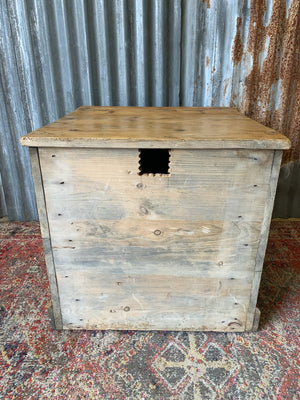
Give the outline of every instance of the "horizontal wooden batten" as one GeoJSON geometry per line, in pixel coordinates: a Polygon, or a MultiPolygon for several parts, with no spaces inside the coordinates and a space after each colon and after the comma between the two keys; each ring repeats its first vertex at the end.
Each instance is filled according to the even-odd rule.
{"type": "MultiPolygon", "coordinates": [[[[242,150],[228,150],[220,151],[208,150],[170,150],[170,174],[161,176],[139,175],[139,154],[138,149],[109,149],[105,150],[83,149],[71,149],[67,151],[63,149],[40,149],[40,155],[45,173],[45,182],[49,184],[58,185],[62,182],[66,185],[72,185],[71,190],[75,192],[82,191],[106,190],[108,189],[120,191],[120,183],[128,189],[140,189],[144,190],[150,187],[151,190],[163,188],[167,190],[174,186],[177,190],[181,188],[196,189],[203,185],[241,185],[245,185],[245,175],[247,175],[249,184],[258,185],[266,185],[270,176],[270,163],[272,159],[272,152],[264,150],[249,152],[242,150]]],[[[68,190],[59,186],[58,190],[68,190]]]]}
{"type": "Polygon", "coordinates": [[[227,256],[222,260],[189,260],[181,262],[172,257],[168,260],[161,261],[160,263],[156,262],[155,257],[146,264],[142,262],[131,263],[120,257],[121,258],[108,259],[100,258],[97,263],[94,260],[89,262],[89,260],[80,262],[76,258],[76,263],[72,257],[68,260],[63,260],[58,258],[56,266],[57,273],[66,280],[80,269],[83,273],[98,275],[99,271],[108,277],[115,276],[115,286],[120,284],[130,276],[140,274],[145,274],[155,276],[167,276],[171,279],[172,276],[179,277],[193,277],[201,279],[211,278],[216,280],[220,279],[229,280],[242,280],[249,283],[253,277],[253,263],[249,262],[246,257],[239,262],[235,262],[233,258],[227,256]]]}
{"type": "MultiPolygon", "coordinates": [[[[128,197],[124,198],[119,198],[117,202],[115,197],[106,197],[106,199],[96,196],[80,196],[80,199],[73,198],[67,203],[63,203],[57,204],[53,207],[49,206],[49,217],[53,220],[57,219],[70,221],[74,221],[74,211],[84,219],[89,219],[91,213],[98,219],[114,220],[119,219],[128,219],[140,217],[141,223],[144,220],[158,220],[167,219],[172,220],[183,219],[191,221],[219,220],[223,217],[225,221],[237,220],[240,216],[245,219],[254,220],[259,220],[259,213],[264,211],[264,197],[257,198],[254,196],[240,196],[236,198],[230,198],[224,205],[224,200],[228,197],[219,192],[219,195],[208,195],[204,201],[195,194],[194,196],[186,194],[178,193],[175,199],[170,199],[163,194],[160,198],[151,197],[151,199],[145,197],[139,201],[128,197]],[[180,207],[180,202],[184,202],[185,208],[180,207]],[[251,198],[253,203],[248,203],[251,198]]],[[[49,197],[49,202],[56,199],[56,196],[49,197]]]]}
{"type": "Polygon", "coordinates": [[[209,150],[175,150],[171,152],[170,176],[138,176],[138,150],[124,149],[109,150],[81,149],[40,149],[40,156],[44,177],[44,185],[47,196],[48,213],[51,220],[71,220],[76,215],[80,215],[82,219],[123,219],[139,217],[145,219],[220,220],[232,221],[241,218],[254,220],[261,215],[264,209],[272,158],[272,152],[264,151],[247,152],[234,150],[220,151],[215,158],[215,151],[209,150]]]}
{"type": "MultiPolygon", "coordinates": [[[[233,280],[225,279],[173,276],[171,280],[167,275],[153,275],[143,271],[138,274],[133,274],[126,276],[117,285],[119,275],[112,273],[108,275],[101,272],[87,271],[76,270],[67,280],[64,275],[57,274],[60,280],[62,285],[70,285],[70,287],[76,287],[76,293],[72,293],[72,298],[81,300],[88,303],[90,294],[99,296],[99,301],[105,300],[105,292],[111,296],[118,296],[119,300],[123,296],[131,296],[131,293],[139,293],[140,298],[148,298],[149,303],[145,304],[145,308],[152,308],[151,301],[152,293],[156,295],[152,302],[163,301],[168,298],[175,298],[187,297],[187,304],[189,298],[193,299],[197,307],[201,308],[209,305],[202,303],[196,296],[203,296],[207,301],[213,297],[217,302],[217,296],[227,298],[233,303],[234,297],[245,298],[245,289],[250,290],[251,282],[240,279],[233,280]],[[83,279],[87,285],[81,284],[83,279]],[[236,295],[229,296],[232,291],[236,295]],[[98,285],[101,281],[101,286],[98,285]]],[[[177,305],[184,308],[186,304],[177,305]]],[[[64,293],[69,293],[66,287],[64,293]]],[[[136,301],[137,305],[140,302],[136,301]]]]}
{"type": "Polygon", "coordinates": [[[52,243],[57,269],[72,266],[83,269],[100,268],[108,273],[115,269],[123,273],[127,268],[131,271],[138,270],[164,271],[172,274],[185,273],[202,273],[207,274],[209,269],[217,274],[223,273],[226,268],[237,270],[245,270],[252,268],[256,253],[261,224],[257,223],[246,223],[242,222],[230,223],[190,222],[174,221],[146,221],[142,224],[139,220],[119,221],[79,221],[71,224],[52,221],[52,236],[55,238],[52,243]],[[239,255],[238,262],[235,258],[239,255]],[[172,264],[174,268],[170,271],[172,264]]]}
{"type": "Polygon", "coordinates": [[[130,315],[122,310],[115,312],[111,312],[112,308],[106,310],[99,314],[98,310],[93,310],[93,313],[87,312],[88,308],[81,308],[73,309],[66,307],[67,311],[64,316],[64,329],[79,330],[79,329],[98,330],[105,330],[109,329],[116,330],[152,330],[175,331],[207,331],[230,332],[243,332],[245,329],[242,323],[243,317],[243,310],[239,309],[231,311],[230,315],[224,315],[223,310],[219,312],[216,305],[216,309],[207,310],[202,312],[198,310],[194,312],[190,312],[188,316],[186,310],[177,310],[159,311],[155,313],[149,312],[142,319],[140,313],[136,313],[134,316],[130,315]]]}
{"type": "Polygon", "coordinates": [[[175,274],[180,265],[186,270],[189,268],[193,269],[205,267],[208,268],[213,266],[216,267],[218,263],[222,263],[236,269],[247,269],[251,264],[254,271],[253,263],[255,258],[255,248],[247,246],[247,248],[242,244],[229,251],[228,249],[220,250],[205,248],[200,246],[192,245],[188,247],[190,253],[185,256],[184,252],[177,249],[161,247],[156,246],[146,248],[134,246],[136,247],[104,247],[98,246],[93,248],[84,246],[76,248],[69,247],[63,248],[54,248],[53,251],[57,267],[62,266],[74,265],[75,268],[88,268],[92,267],[104,269],[108,271],[116,271],[122,273],[128,268],[129,272],[133,269],[142,269],[146,270],[156,264],[162,269],[169,269],[174,263],[174,268],[170,271],[170,275],[175,274]],[[240,261],[234,261],[238,256],[240,261]],[[198,258],[196,252],[200,253],[198,258]]]}
{"type": "Polygon", "coordinates": [[[100,244],[103,246],[114,244],[125,247],[130,245],[146,247],[159,245],[165,246],[180,245],[184,241],[204,246],[218,244],[222,246],[230,246],[237,242],[237,237],[240,243],[248,243],[253,245],[253,238],[257,239],[259,235],[261,227],[261,223],[257,222],[248,222],[241,219],[236,221],[229,222],[223,221],[193,221],[171,220],[152,220],[144,221],[138,218],[126,220],[78,220],[71,223],[62,219],[56,219],[52,221],[51,228],[51,232],[54,238],[52,244],[54,248],[62,247],[69,245],[76,246],[78,243],[80,246],[87,245],[91,246],[100,244]]]}
{"type": "Polygon", "coordinates": [[[143,148],[151,147],[172,148],[222,148],[245,148],[282,149],[289,148],[290,142],[286,137],[244,116],[232,108],[183,108],[167,107],[163,108],[149,107],[81,107],[55,122],[26,135],[21,139],[21,143],[26,146],[53,147],[143,148]]]}
{"type": "Polygon", "coordinates": [[[156,325],[161,324],[160,330],[165,326],[158,318],[164,309],[164,314],[171,316],[179,321],[178,316],[185,322],[184,326],[188,329],[192,327],[190,315],[197,312],[199,318],[206,318],[208,324],[215,316],[214,310],[221,314],[220,321],[230,319],[230,315],[235,315],[231,322],[236,322],[235,327],[243,331],[242,319],[244,311],[250,299],[245,295],[250,289],[251,284],[238,279],[233,285],[231,281],[190,277],[175,277],[171,278],[161,275],[154,276],[145,274],[131,276],[116,286],[114,274],[108,275],[77,271],[70,278],[58,275],[60,283],[62,300],[65,305],[67,312],[63,313],[64,323],[72,322],[76,324],[76,319],[85,321],[80,325],[89,324],[96,317],[108,326],[113,326],[114,321],[122,319],[124,324],[126,320],[139,326],[135,329],[149,328],[151,319],[156,320],[156,325]],[[190,312],[184,316],[187,307],[190,312]],[[213,312],[214,317],[210,317],[213,312]]]}

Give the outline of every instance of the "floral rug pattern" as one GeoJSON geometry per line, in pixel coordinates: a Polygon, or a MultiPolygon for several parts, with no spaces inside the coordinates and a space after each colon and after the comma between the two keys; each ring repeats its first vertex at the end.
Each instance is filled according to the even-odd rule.
{"type": "Polygon", "coordinates": [[[51,301],[39,227],[37,222],[24,223],[2,222],[0,226],[0,399],[36,400],[47,399],[57,400],[70,399],[163,400],[167,399],[190,400],[227,400],[266,399],[299,400],[300,364],[299,360],[300,344],[300,292],[299,288],[300,264],[300,220],[273,220],[271,228],[258,302],[261,312],[260,331],[240,334],[232,333],[187,332],[85,331],[57,331],[53,329],[49,312],[51,301]]]}

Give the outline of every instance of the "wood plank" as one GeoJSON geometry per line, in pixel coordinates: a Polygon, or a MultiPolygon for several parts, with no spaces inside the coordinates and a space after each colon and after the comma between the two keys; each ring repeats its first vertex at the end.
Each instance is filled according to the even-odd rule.
{"type": "Polygon", "coordinates": [[[215,184],[245,184],[245,174],[250,177],[251,182],[260,185],[267,184],[270,173],[266,168],[272,161],[272,151],[254,150],[250,152],[246,150],[175,150],[170,150],[170,176],[163,176],[139,175],[139,149],[74,149],[44,148],[39,150],[44,173],[45,182],[60,184],[62,172],[65,176],[67,184],[69,178],[76,179],[83,189],[91,182],[96,185],[102,183],[117,188],[121,185],[132,185],[136,188],[139,183],[146,184],[139,189],[147,189],[147,181],[153,189],[156,185],[159,190],[163,182],[168,186],[178,186],[182,184],[188,188],[197,188],[203,184],[212,184],[212,177],[215,184]],[[105,179],[103,183],[100,178],[105,179]]]}
{"type": "Polygon", "coordinates": [[[252,327],[252,331],[254,331],[254,332],[258,330],[259,326],[260,317],[261,313],[259,309],[256,307],[255,309],[253,323],[252,327]]]}
{"type": "Polygon", "coordinates": [[[146,197],[138,198],[132,198],[129,192],[123,192],[119,197],[113,196],[102,197],[92,193],[78,196],[73,196],[67,203],[63,201],[67,199],[68,196],[63,197],[61,202],[57,203],[54,201],[60,197],[54,192],[48,194],[49,210],[50,220],[63,219],[70,221],[74,221],[76,215],[81,215],[83,219],[103,219],[110,220],[139,218],[141,222],[150,220],[179,219],[192,221],[196,220],[200,221],[204,220],[221,220],[223,217],[225,221],[237,220],[240,218],[247,220],[259,220],[261,214],[263,213],[265,200],[264,193],[260,193],[259,196],[247,193],[246,190],[235,197],[229,197],[229,194],[220,190],[216,195],[212,190],[207,189],[206,198],[186,193],[177,192],[171,197],[162,192],[159,197],[154,196],[150,199],[146,197]],[[185,208],[179,205],[185,203],[185,208]]]}
{"type": "Polygon", "coordinates": [[[50,235],[49,230],[47,212],[45,202],[43,186],[41,174],[40,167],[39,157],[37,148],[29,148],[29,152],[31,165],[32,178],[34,183],[35,195],[38,212],[40,225],[41,233],[43,239],[50,239],[50,235]]]}
{"type": "Polygon", "coordinates": [[[72,220],[76,214],[84,219],[113,219],[134,218],[138,216],[142,219],[151,219],[216,220],[236,220],[242,218],[253,220],[262,214],[265,206],[264,202],[268,188],[264,183],[269,181],[271,160],[267,151],[253,152],[241,152],[236,150],[220,151],[214,156],[215,151],[186,151],[176,150],[172,151],[172,172],[170,177],[162,176],[141,176],[137,175],[138,159],[137,149],[96,150],[90,149],[71,150],[57,149],[41,149],[41,160],[48,206],[48,212],[52,220],[59,219],[72,220]]]}
{"type": "Polygon", "coordinates": [[[39,160],[38,149],[36,148],[29,148],[31,165],[36,197],[37,206],[40,222],[41,232],[42,234],[44,251],[48,277],[52,298],[53,313],[55,326],[58,330],[63,328],[60,304],[57,281],[55,268],[53,260],[53,256],[51,247],[50,236],[47,212],[45,203],[45,199],[42,180],[39,160]]]}
{"type": "Polygon", "coordinates": [[[189,275],[216,276],[224,274],[233,279],[236,272],[253,270],[261,224],[240,222],[234,223],[222,223],[174,221],[150,221],[140,224],[137,220],[106,221],[99,221],[82,221],[71,223],[52,223],[53,231],[53,250],[57,269],[64,268],[69,269],[100,269],[108,273],[115,268],[122,273],[143,270],[153,274],[189,275]]]}
{"type": "Polygon", "coordinates": [[[259,323],[255,320],[256,306],[257,300],[261,277],[261,273],[263,265],[268,238],[271,219],[279,174],[282,156],[282,151],[274,151],[273,155],[273,159],[272,168],[269,185],[269,192],[267,197],[266,202],[262,226],[257,254],[256,259],[255,272],[254,272],[252,288],[250,298],[250,302],[247,316],[246,329],[251,330],[259,323]]]}
{"type": "Polygon", "coordinates": [[[204,279],[216,279],[237,280],[241,279],[245,282],[252,282],[253,276],[253,264],[248,262],[238,264],[237,262],[226,262],[222,264],[211,261],[205,261],[196,260],[192,263],[191,261],[181,264],[172,258],[168,261],[163,262],[159,264],[154,260],[150,263],[146,265],[142,263],[138,264],[129,263],[125,263],[123,259],[114,259],[115,262],[107,261],[100,259],[97,264],[94,260],[92,264],[88,261],[72,263],[72,257],[63,264],[60,257],[58,261],[56,268],[57,273],[61,276],[71,276],[79,270],[88,274],[92,273],[96,275],[100,271],[108,276],[113,274],[116,276],[114,285],[118,284],[132,274],[144,273],[148,275],[159,276],[157,275],[167,276],[172,280],[172,276],[179,277],[192,277],[204,279]],[[119,264],[115,263],[120,260],[119,264]]]}
{"type": "Polygon", "coordinates": [[[161,274],[194,274],[196,275],[198,270],[216,274],[220,274],[228,268],[226,273],[233,277],[235,271],[248,270],[254,271],[255,249],[249,246],[246,248],[241,245],[233,248],[228,248],[218,251],[211,250],[208,246],[200,251],[198,256],[195,247],[191,246],[185,251],[171,251],[167,248],[151,247],[153,248],[133,247],[118,247],[114,246],[108,247],[93,246],[88,247],[80,246],[74,249],[70,248],[54,248],[53,251],[55,258],[56,268],[66,268],[71,266],[75,269],[95,269],[100,268],[109,272],[113,270],[123,273],[125,271],[151,270],[154,274],[161,270],[161,274]],[[222,269],[217,267],[222,265],[222,269]]]}
{"type": "MultiPolygon", "coordinates": [[[[121,301],[122,297],[131,297],[133,292],[139,297],[144,299],[144,304],[145,308],[155,309],[155,304],[161,302],[160,306],[163,306],[163,302],[168,298],[172,298],[174,308],[186,308],[191,302],[200,308],[209,308],[213,305],[207,304],[211,301],[220,301],[223,299],[229,299],[231,305],[234,305],[234,298],[249,299],[247,293],[251,287],[251,281],[242,279],[237,279],[233,281],[229,279],[221,279],[186,276],[173,276],[171,280],[167,275],[158,275],[154,276],[141,270],[138,274],[132,274],[124,276],[122,282],[119,282],[120,274],[116,273],[107,274],[100,271],[83,271],[79,269],[73,271],[72,275],[67,277],[62,274],[58,274],[58,277],[61,281],[61,285],[65,287],[64,294],[68,293],[68,295],[74,299],[79,298],[87,304],[93,295],[100,298],[98,300],[110,302],[107,298],[106,293],[115,298],[113,303],[121,301]],[[202,297],[206,299],[207,303],[201,303],[200,298],[202,297]],[[76,286],[76,291],[73,290],[73,286],[76,286]]],[[[141,307],[139,302],[135,300],[137,308],[141,307]]],[[[220,304],[221,309],[224,304],[220,304]]]]}
{"type": "Polygon", "coordinates": [[[47,272],[51,294],[52,309],[53,313],[55,328],[58,330],[64,329],[63,328],[61,309],[61,304],[58,285],[57,279],[57,275],[53,258],[51,243],[49,239],[43,239],[43,245],[47,270],[47,272]]]}
{"type": "Polygon", "coordinates": [[[136,148],[151,148],[155,147],[168,148],[222,148],[241,148],[286,149],[290,147],[290,142],[286,137],[242,115],[236,110],[229,108],[216,108],[152,107],[91,107],[83,106],[55,122],[26,135],[21,140],[21,144],[26,146],[81,147],[136,148]]]}
{"type": "Polygon", "coordinates": [[[216,314],[221,316],[222,320],[230,320],[232,315],[236,316],[234,328],[238,322],[238,330],[244,330],[245,313],[249,300],[247,294],[252,283],[246,283],[242,280],[237,280],[233,286],[231,281],[222,280],[174,277],[171,281],[167,276],[159,276],[155,277],[142,274],[130,276],[119,285],[113,285],[116,276],[90,273],[88,274],[78,270],[70,277],[59,276],[62,288],[63,314],[64,324],[72,324],[87,328],[92,320],[102,324],[107,327],[112,327],[118,320],[121,325],[128,319],[131,326],[139,325],[139,329],[149,329],[163,323],[158,329],[163,329],[166,325],[166,321],[159,321],[159,316],[163,313],[171,324],[168,329],[173,328],[175,320],[179,325],[184,319],[187,330],[191,328],[190,316],[198,312],[198,329],[199,323],[203,325],[216,324],[215,318],[216,314]],[[149,319],[153,321],[151,327],[149,319]]]}
{"type": "Polygon", "coordinates": [[[51,222],[51,226],[53,237],[52,242],[53,248],[63,248],[76,245],[92,247],[101,245],[103,247],[112,245],[123,247],[132,246],[148,248],[155,246],[172,248],[172,250],[184,250],[188,244],[193,245],[197,248],[208,246],[212,248],[221,248],[232,247],[238,243],[243,245],[247,243],[251,246],[258,242],[259,235],[261,227],[261,223],[257,222],[249,222],[241,220],[235,222],[213,221],[159,220],[154,220],[142,221],[138,218],[126,220],[85,220],[81,219],[72,223],[63,219],[57,219],[51,222]]]}
{"type": "Polygon", "coordinates": [[[96,311],[86,314],[85,310],[81,310],[76,308],[70,307],[64,319],[64,329],[79,330],[85,329],[90,330],[152,330],[175,331],[205,331],[228,332],[241,332],[246,331],[240,321],[240,315],[238,310],[233,310],[225,316],[216,309],[213,314],[206,312],[191,312],[187,315],[186,311],[164,312],[148,313],[142,318],[138,314],[134,317],[128,316],[126,312],[110,312],[110,310],[100,316],[96,311]]]}
{"type": "Polygon", "coordinates": [[[212,184],[221,185],[245,185],[245,175],[250,185],[265,185],[268,181],[270,173],[268,167],[272,162],[272,152],[261,150],[207,150],[199,152],[199,150],[183,150],[177,151],[175,150],[170,152],[170,185],[179,187],[183,186],[189,189],[198,189],[199,186],[212,184]]]}

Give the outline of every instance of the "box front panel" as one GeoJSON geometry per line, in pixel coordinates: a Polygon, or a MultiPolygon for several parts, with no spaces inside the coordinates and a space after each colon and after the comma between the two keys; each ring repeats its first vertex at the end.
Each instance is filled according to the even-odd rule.
{"type": "Polygon", "coordinates": [[[39,151],[56,272],[64,327],[75,329],[150,329],[238,331],[244,330],[255,266],[255,262],[268,190],[273,151],[219,150],[170,150],[169,173],[164,175],[139,175],[140,162],[138,149],[44,149],[39,151]]]}

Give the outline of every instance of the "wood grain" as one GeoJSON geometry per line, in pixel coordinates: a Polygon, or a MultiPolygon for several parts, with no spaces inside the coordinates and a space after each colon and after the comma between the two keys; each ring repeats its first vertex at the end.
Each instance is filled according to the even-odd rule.
{"type": "Polygon", "coordinates": [[[40,157],[55,264],[61,301],[64,328],[109,329],[168,329],[242,331],[246,329],[246,321],[254,275],[261,273],[262,265],[256,263],[261,234],[266,199],[268,198],[273,152],[266,150],[171,150],[170,175],[138,175],[139,149],[88,149],[40,148],[40,157]]]}
{"type": "Polygon", "coordinates": [[[45,204],[45,200],[41,173],[40,166],[39,158],[38,149],[34,147],[29,148],[29,153],[30,157],[31,167],[32,176],[34,184],[35,191],[35,195],[39,218],[41,233],[43,239],[50,239],[50,236],[48,222],[47,212],[45,204]]]}
{"type": "Polygon", "coordinates": [[[263,217],[262,227],[259,240],[259,245],[258,249],[255,263],[256,263],[251,292],[250,298],[250,302],[247,316],[246,329],[249,330],[258,325],[257,319],[255,314],[256,312],[256,305],[258,294],[261,277],[261,273],[263,265],[268,238],[270,224],[272,215],[273,207],[276,191],[282,156],[282,151],[274,151],[273,156],[271,175],[269,183],[269,190],[266,201],[265,206],[263,217]]]}
{"type": "Polygon", "coordinates": [[[21,138],[21,144],[26,146],[53,147],[81,147],[124,148],[185,148],[202,149],[214,148],[286,149],[290,147],[290,141],[284,136],[275,131],[244,116],[233,108],[165,107],[94,107],[83,106],[64,117],[21,138]]]}
{"type": "Polygon", "coordinates": [[[40,150],[44,181],[48,204],[48,212],[52,219],[74,220],[74,215],[80,215],[83,220],[92,218],[114,220],[139,217],[143,220],[171,219],[192,220],[254,220],[263,213],[265,206],[265,196],[267,192],[272,158],[269,151],[255,151],[221,150],[214,156],[215,150],[171,151],[170,176],[138,176],[138,149],[68,149],[70,150],[45,148],[40,150]],[[60,200],[56,201],[59,195],[60,200]]]}
{"type": "Polygon", "coordinates": [[[246,288],[251,286],[250,282],[246,283],[241,280],[231,281],[190,277],[173,277],[162,275],[153,276],[142,273],[128,276],[119,283],[120,274],[106,274],[77,270],[71,275],[58,275],[63,296],[63,319],[66,326],[70,324],[88,328],[95,324],[111,329],[117,328],[134,329],[204,329],[215,330],[220,328],[231,331],[243,330],[244,311],[249,301],[246,288]]]}
{"type": "Polygon", "coordinates": [[[57,281],[51,245],[47,211],[46,209],[44,192],[41,174],[38,150],[37,148],[29,148],[31,165],[36,197],[37,206],[39,217],[44,250],[48,277],[50,287],[52,296],[53,316],[56,329],[62,329],[63,327],[60,303],[57,281]]]}

